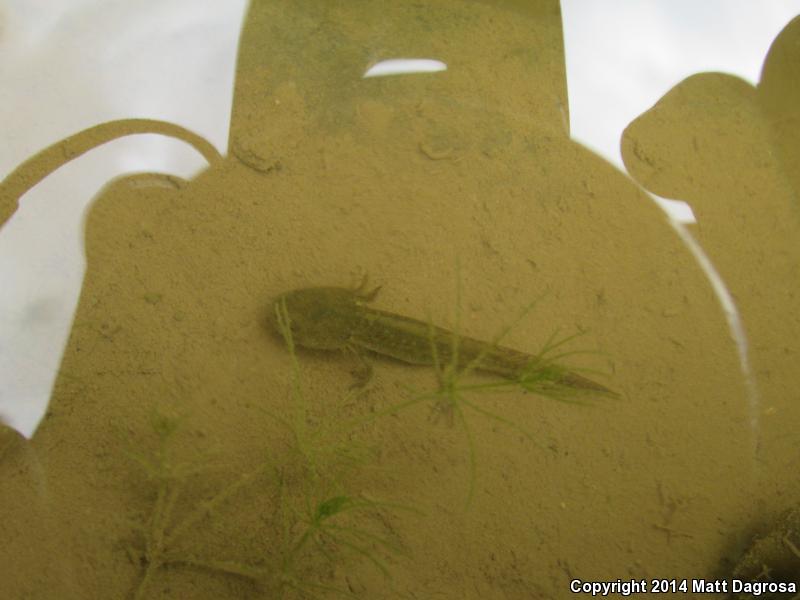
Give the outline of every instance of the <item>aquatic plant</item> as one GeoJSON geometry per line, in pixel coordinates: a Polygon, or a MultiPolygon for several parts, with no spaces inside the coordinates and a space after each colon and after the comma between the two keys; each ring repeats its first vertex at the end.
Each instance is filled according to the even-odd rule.
{"type": "Polygon", "coordinates": [[[205,500],[197,502],[181,517],[176,507],[185,505],[181,498],[188,495],[188,480],[208,470],[206,461],[177,462],[172,446],[181,421],[155,412],[150,421],[158,441],[155,450],[149,454],[129,452],[130,457],[142,468],[154,486],[155,498],[149,512],[142,522],[133,523],[134,537],[125,545],[128,555],[142,570],[133,595],[134,600],[146,598],[155,577],[161,568],[181,566],[246,579],[268,591],[271,597],[285,598],[291,595],[315,599],[324,592],[347,597],[356,597],[344,587],[324,582],[326,572],[339,565],[350,564],[352,560],[366,560],[390,581],[391,575],[387,557],[405,554],[401,544],[391,536],[385,520],[387,513],[399,510],[415,510],[403,505],[373,500],[348,490],[346,484],[334,477],[320,475],[327,470],[322,463],[307,464],[299,470],[294,466],[268,460],[218,490],[205,500]],[[198,555],[181,542],[191,533],[206,527],[209,519],[242,488],[259,481],[274,507],[268,529],[271,533],[266,555],[245,561],[228,560],[198,555]]]}
{"type": "Polygon", "coordinates": [[[467,413],[472,412],[520,432],[524,437],[538,445],[537,437],[525,427],[479,404],[473,395],[504,392],[531,393],[559,401],[587,405],[591,399],[620,397],[617,393],[578,374],[579,369],[565,366],[563,359],[580,354],[597,354],[593,351],[581,350],[563,350],[564,346],[584,333],[582,332],[559,338],[557,329],[537,353],[532,355],[523,367],[505,377],[484,374],[483,362],[492,351],[500,347],[500,342],[528,315],[544,296],[539,297],[528,304],[514,320],[500,330],[488,344],[483,345],[483,349],[469,360],[462,360],[460,353],[462,338],[460,325],[461,317],[461,276],[457,280],[454,327],[450,339],[450,348],[444,361],[441,356],[441,345],[435,338],[442,330],[434,327],[429,317],[429,343],[433,358],[436,384],[435,389],[424,391],[406,387],[409,399],[386,408],[371,416],[370,420],[383,415],[393,414],[422,403],[431,403],[431,421],[436,422],[443,416],[451,426],[457,421],[467,438],[469,470],[469,488],[465,505],[470,505],[474,495],[477,466],[475,443],[467,413]],[[476,371],[483,371],[481,382],[468,377],[476,371]]]}
{"type": "Polygon", "coordinates": [[[134,593],[134,600],[145,598],[153,578],[162,567],[173,564],[184,564],[189,562],[178,547],[179,541],[196,528],[212,513],[244,487],[264,472],[264,465],[245,474],[218,490],[212,497],[197,503],[184,517],[176,517],[176,506],[186,490],[188,480],[193,476],[201,474],[208,469],[208,464],[200,462],[177,462],[172,447],[175,434],[179,429],[180,419],[154,411],[151,416],[150,423],[157,437],[157,447],[151,456],[138,452],[128,451],[129,456],[144,470],[149,480],[155,484],[155,499],[149,514],[142,523],[134,523],[135,540],[127,545],[128,554],[142,567],[141,577],[134,593]]]}
{"type": "Polygon", "coordinates": [[[349,429],[336,422],[308,428],[308,406],[301,383],[300,369],[291,332],[290,319],[285,303],[275,305],[277,325],[289,351],[292,368],[291,394],[293,407],[291,419],[284,419],[277,415],[269,414],[291,431],[294,446],[290,453],[298,460],[277,467],[282,500],[280,504],[283,547],[279,569],[281,588],[295,590],[311,597],[316,589],[347,596],[352,594],[345,589],[318,583],[303,574],[303,565],[314,561],[314,555],[323,556],[330,566],[344,560],[344,554],[367,560],[388,579],[392,577],[385,557],[404,554],[402,546],[390,537],[383,517],[386,513],[400,510],[422,514],[416,508],[397,503],[372,500],[351,491],[346,481],[349,473],[357,469],[361,474],[370,464],[373,454],[360,443],[347,437],[349,429]],[[302,531],[296,537],[291,534],[300,523],[302,531]],[[298,511],[298,493],[302,498],[303,511],[298,511]],[[293,492],[295,499],[288,501],[293,492]],[[291,482],[295,490],[289,490],[291,482]]]}
{"type": "Polygon", "coordinates": [[[327,573],[335,567],[361,560],[367,561],[387,579],[392,579],[387,558],[404,554],[402,546],[392,535],[386,523],[387,513],[400,510],[417,511],[404,505],[373,500],[352,490],[347,475],[369,464],[370,454],[356,441],[343,438],[335,426],[309,426],[308,409],[286,313],[279,319],[290,352],[291,366],[290,415],[286,418],[266,410],[290,435],[290,442],[282,451],[264,459],[257,467],[216,491],[210,498],[196,503],[185,515],[179,516],[176,508],[186,493],[188,481],[208,470],[207,461],[180,462],[176,460],[173,443],[181,421],[154,411],[150,422],[157,439],[156,449],[148,455],[139,451],[127,453],[144,471],[154,486],[155,498],[149,513],[142,522],[133,524],[135,536],[127,545],[128,555],[143,568],[133,596],[136,600],[145,599],[158,570],[168,566],[181,566],[245,579],[264,589],[274,598],[299,597],[317,599],[322,594],[356,598],[354,594],[343,586],[325,581],[327,573]],[[241,561],[198,555],[179,543],[191,533],[206,526],[205,522],[242,488],[258,481],[274,507],[266,529],[270,532],[265,555],[241,561]]]}

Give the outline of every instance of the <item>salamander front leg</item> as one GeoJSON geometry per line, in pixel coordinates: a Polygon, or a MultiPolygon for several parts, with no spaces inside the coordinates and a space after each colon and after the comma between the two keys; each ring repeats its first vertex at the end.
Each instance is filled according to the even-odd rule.
{"type": "Polygon", "coordinates": [[[357,362],[357,366],[351,371],[354,379],[353,383],[350,385],[350,389],[363,389],[372,380],[373,374],[373,367],[356,347],[348,344],[345,349],[354,356],[357,362]]]}

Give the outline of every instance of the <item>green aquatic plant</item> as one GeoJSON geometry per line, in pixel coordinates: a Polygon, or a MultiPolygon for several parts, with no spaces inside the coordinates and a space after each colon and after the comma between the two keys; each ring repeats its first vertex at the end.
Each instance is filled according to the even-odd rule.
{"type": "MultiPolygon", "coordinates": [[[[200,503],[187,500],[193,482],[208,470],[208,460],[197,459],[187,462],[178,461],[174,442],[182,420],[154,412],[150,423],[158,443],[150,453],[130,452],[152,483],[154,499],[149,513],[135,527],[135,538],[128,546],[128,554],[142,568],[133,599],[144,600],[158,572],[164,567],[181,566],[248,580],[276,598],[357,597],[333,575],[342,567],[353,568],[364,562],[391,582],[391,562],[406,553],[389,525],[389,517],[400,511],[420,512],[406,505],[373,500],[359,491],[356,481],[374,461],[374,455],[351,435],[358,422],[312,418],[292,335],[291,319],[284,303],[277,303],[275,318],[289,352],[291,370],[288,410],[284,413],[266,412],[288,436],[288,444],[275,450],[253,469],[221,487],[200,503]],[[186,542],[191,533],[201,531],[243,487],[259,485],[260,509],[264,525],[263,554],[237,561],[197,555],[186,542]]],[[[565,401],[598,391],[561,363],[564,358],[577,353],[563,350],[574,337],[560,338],[554,334],[524,368],[506,378],[475,380],[469,377],[498,343],[537,303],[531,303],[514,323],[503,329],[481,352],[462,361],[460,327],[460,285],[457,296],[455,330],[445,347],[435,336],[442,331],[430,326],[428,336],[437,385],[430,391],[409,390],[410,398],[361,420],[361,424],[424,402],[431,403],[433,420],[443,416],[462,427],[468,442],[470,477],[467,505],[474,495],[477,466],[476,451],[470,416],[471,412],[514,429],[535,442],[537,438],[522,426],[484,406],[477,399],[476,394],[503,391],[532,392],[565,401]]]]}
{"type": "Polygon", "coordinates": [[[454,329],[449,337],[449,350],[443,358],[441,340],[436,339],[442,330],[433,326],[429,318],[428,338],[436,380],[435,389],[424,391],[406,388],[410,398],[382,410],[376,416],[396,413],[422,403],[431,403],[431,420],[435,422],[444,417],[451,426],[457,421],[467,439],[469,470],[469,487],[465,505],[470,506],[474,494],[477,466],[475,442],[467,413],[472,412],[517,431],[535,444],[539,443],[535,435],[522,425],[480,405],[474,395],[504,392],[530,393],[564,402],[588,404],[589,399],[599,397],[616,398],[619,394],[577,374],[577,369],[566,366],[562,361],[571,356],[595,353],[587,350],[563,350],[565,346],[583,332],[560,338],[555,331],[537,353],[529,356],[524,366],[502,378],[488,375],[483,367],[485,359],[500,346],[500,342],[529,314],[542,298],[537,298],[526,306],[516,319],[501,329],[491,342],[482,345],[482,350],[467,360],[462,360],[461,351],[462,338],[460,325],[461,315],[461,279],[457,277],[454,329]],[[482,381],[474,381],[469,376],[478,370],[483,373],[482,381]]]}
{"type": "Polygon", "coordinates": [[[208,464],[200,462],[180,462],[176,459],[173,447],[175,435],[180,426],[181,419],[154,411],[149,421],[157,438],[156,450],[150,455],[132,451],[127,454],[141,467],[155,488],[155,500],[148,516],[141,522],[133,524],[136,539],[127,545],[128,555],[143,569],[133,596],[134,600],[144,599],[156,574],[164,566],[186,564],[192,562],[179,546],[181,540],[201,526],[202,522],[240,490],[264,472],[263,466],[240,476],[232,482],[224,486],[209,498],[198,503],[181,517],[176,515],[176,507],[186,491],[188,480],[208,470],[208,464]]]}
{"type": "MultiPolygon", "coordinates": [[[[369,306],[381,288],[367,289],[366,278],[356,287],[310,287],[294,289],[277,296],[272,303],[271,324],[284,338],[295,369],[299,371],[294,344],[316,351],[349,351],[356,354],[363,363],[363,354],[368,352],[413,365],[430,365],[436,375],[437,385],[433,390],[421,392],[411,389],[409,399],[363,419],[354,419],[354,426],[426,401],[432,401],[434,418],[444,414],[452,421],[458,420],[467,437],[470,457],[470,502],[473,492],[476,466],[474,441],[466,413],[471,411],[517,430],[530,439],[537,441],[525,428],[479,404],[473,397],[478,393],[509,391],[532,393],[566,402],[586,403],[589,398],[618,397],[615,392],[567,367],[564,362],[568,357],[586,352],[563,349],[576,335],[559,338],[555,332],[537,354],[530,354],[500,345],[501,341],[542,298],[532,301],[519,317],[488,342],[462,335],[460,327],[461,285],[460,275],[457,279],[456,321],[454,330],[434,326],[430,318],[425,321],[369,306]],[[475,382],[470,376],[475,371],[492,378],[475,382]]],[[[298,447],[312,449],[317,445],[308,443],[298,434],[298,447]]],[[[305,418],[296,419],[295,431],[302,432],[305,418]]],[[[305,404],[301,397],[298,414],[304,415],[305,404]]]]}
{"type": "Polygon", "coordinates": [[[290,434],[290,442],[279,463],[272,464],[277,493],[273,544],[277,549],[266,568],[230,563],[213,562],[208,567],[248,577],[267,585],[274,595],[282,598],[290,591],[302,597],[317,598],[321,592],[347,597],[356,597],[353,593],[342,587],[321,582],[320,578],[325,569],[356,559],[366,560],[388,580],[392,578],[387,558],[404,554],[402,546],[391,535],[386,522],[387,512],[408,511],[420,514],[415,508],[400,504],[373,500],[353,491],[348,479],[355,473],[362,475],[373,463],[374,453],[349,435],[350,431],[335,420],[324,419],[310,426],[309,404],[304,391],[300,366],[296,353],[289,314],[284,303],[274,305],[276,324],[289,352],[291,370],[289,415],[285,417],[272,411],[264,411],[290,434]]]}
{"type": "MultiPolygon", "coordinates": [[[[313,598],[316,591],[326,591],[349,597],[356,597],[348,590],[334,585],[322,584],[303,573],[314,564],[313,571],[320,571],[319,559],[323,558],[329,568],[346,563],[351,559],[366,560],[390,582],[392,577],[387,559],[407,554],[402,545],[392,537],[384,519],[385,513],[400,510],[418,511],[403,505],[377,501],[344,493],[340,495],[326,497],[314,503],[308,502],[304,514],[290,516],[290,522],[302,525],[298,534],[290,539],[290,547],[283,553],[281,567],[283,586],[313,598]]],[[[294,528],[286,527],[287,532],[294,528]]]]}
{"type": "Polygon", "coordinates": [[[386,513],[401,510],[414,510],[402,505],[377,501],[344,493],[315,500],[308,497],[301,499],[281,479],[280,473],[276,473],[275,481],[279,490],[269,544],[272,551],[258,560],[250,562],[201,558],[190,554],[172,556],[161,564],[180,565],[246,579],[266,591],[271,598],[301,597],[317,600],[322,592],[342,597],[357,598],[355,594],[340,585],[325,582],[335,568],[351,564],[351,560],[366,560],[390,582],[391,570],[386,561],[390,557],[407,554],[401,544],[393,538],[385,520],[386,513]]]}
{"type": "MultiPolygon", "coordinates": [[[[159,571],[166,567],[183,567],[245,579],[266,590],[275,598],[299,597],[317,599],[321,594],[352,597],[356,596],[343,586],[324,582],[326,572],[356,560],[365,560],[390,581],[391,575],[388,559],[406,553],[387,525],[387,514],[402,510],[419,512],[404,505],[373,500],[350,491],[345,483],[330,476],[323,476],[327,465],[317,462],[299,470],[294,465],[267,461],[218,490],[205,500],[197,502],[182,515],[190,489],[189,480],[208,471],[207,461],[180,462],[173,447],[181,420],[155,412],[150,419],[157,441],[155,449],[149,453],[129,452],[130,457],[141,467],[153,485],[155,498],[148,514],[141,522],[133,523],[134,537],[125,544],[128,555],[142,569],[133,596],[134,600],[145,599],[159,571]],[[270,532],[267,553],[257,559],[239,561],[200,556],[186,544],[186,538],[204,527],[243,486],[263,484],[264,494],[274,505],[266,530],[270,532]]],[[[312,460],[320,460],[319,456],[312,453],[312,460]]]]}
{"type": "Polygon", "coordinates": [[[277,303],[274,308],[277,326],[289,352],[291,368],[289,417],[285,417],[270,410],[261,408],[268,416],[283,426],[283,430],[289,433],[291,439],[281,465],[281,470],[288,476],[294,466],[294,479],[302,481],[307,487],[306,492],[313,495],[324,489],[333,489],[352,472],[362,472],[373,464],[375,456],[374,450],[353,437],[350,430],[337,419],[319,419],[313,426],[309,426],[310,416],[310,406],[302,384],[301,370],[291,329],[290,316],[284,303],[277,303]]]}
{"type": "Polygon", "coordinates": [[[289,442],[281,453],[279,461],[269,461],[275,493],[275,509],[271,523],[270,554],[253,563],[192,558],[184,559],[184,564],[247,579],[259,585],[275,598],[300,597],[315,600],[331,596],[357,598],[355,594],[344,586],[325,581],[335,567],[351,564],[353,560],[365,560],[390,581],[391,571],[387,559],[405,554],[401,544],[391,535],[386,516],[400,510],[418,512],[415,508],[395,503],[376,501],[354,492],[347,482],[348,476],[356,471],[361,475],[374,456],[359,443],[347,437],[347,430],[325,420],[320,424],[310,424],[309,405],[304,391],[301,372],[285,304],[276,304],[275,321],[289,352],[290,364],[290,406],[286,417],[268,409],[261,409],[289,433],[289,442]]]}
{"type": "Polygon", "coordinates": [[[291,510],[287,520],[271,539],[277,552],[253,564],[237,561],[200,559],[191,555],[177,559],[173,563],[225,574],[249,580],[269,593],[269,597],[282,599],[292,596],[318,600],[321,593],[351,598],[358,597],[346,587],[324,582],[325,574],[333,568],[348,564],[350,558],[367,560],[390,582],[392,573],[385,557],[405,554],[403,547],[389,536],[389,532],[382,520],[382,515],[388,510],[405,509],[405,507],[343,495],[326,498],[313,505],[305,516],[298,518],[291,510]]]}

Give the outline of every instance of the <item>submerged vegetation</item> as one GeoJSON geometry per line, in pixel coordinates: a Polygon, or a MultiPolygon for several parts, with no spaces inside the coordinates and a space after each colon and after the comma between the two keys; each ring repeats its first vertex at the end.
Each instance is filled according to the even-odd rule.
{"type": "Polygon", "coordinates": [[[568,357],[596,352],[581,350],[566,350],[562,348],[583,333],[559,338],[556,330],[535,355],[524,355],[504,348],[499,344],[533,309],[542,298],[538,298],[526,306],[516,319],[501,329],[489,343],[480,343],[479,350],[475,351],[475,341],[461,335],[461,282],[459,277],[457,285],[454,329],[447,333],[447,345],[443,347],[441,338],[443,330],[432,325],[429,319],[426,336],[436,380],[434,388],[429,390],[407,389],[409,399],[387,407],[369,419],[396,413],[422,403],[429,403],[431,407],[431,421],[436,422],[443,418],[451,426],[457,423],[463,431],[467,441],[469,472],[469,481],[466,506],[471,504],[474,494],[477,471],[477,453],[468,415],[469,411],[516,431],[535,444],[539,444],[536,436],[525,427],[481,405],[477,395],[507,392],[529,393],[564,402],[583,404],[596,397],[619,398],[617,393],[576,373],[574,368],[567,368],[562,361],[568,357]],[[486,374],[485,360],[499,350],[524,357],[525,362],[521,368],[512,370],[500,377],[486,374]],[[480,382],[469,376],[477,371],[483,372],[480,382]],[[473,346],[468,352],[461,352],[465,340],[473,346]]]}
{"type": "Polygon", "coordinates": [[[262,467],[241,476],[205,501],[196,503],[183,517],[176,516],[176,507],[186,494],[189,480],[209,469],[203,462],[177,462],[173,449],[173,443],[180,424],[179,419],[154,412],[151,417],[151,424],[157,439],[156,450],[150,455],[133,452],[128,453],[142,468],[155,489],[155,499],[149,514],[142,522],[133,524],[135,539],[127,545],[128,554],[143,570],[133,596],[135,600],[146,598],[146,594],[157,572],[164,566],[191,562],[190,558],[180,553],[179,543],[194,530],[202,525],[204,521],[242,488],[264,472],[262,467]]]}
{"type": "MultiPolygon", "coordinates": [[[[153,498],[147,515],[131,524],[132,536],[123,543],[129,557],[141,570],[132,597],[136,600],[148,598],[160,569],[182,567],[250,581],[271,598],[320,598],[332,596],[358,598],[351,590],[333,580],[333,573],[360,561],[369,564],[389,582],[392,570],[386,559],[407,554],[388,524],[392,514],[400,511],[420,512],[409,506],[375,500],[356,490],[348,475],[369,466],[372,456],[362,445],[341,438],[335,426],[309,426],[307,406],[300,379],[300,368],[287,330],[287,340],[292,356],[291,414],[288,419],[268,413],[283,426],[291,438],[280,459],[266,457],[254,469],[221,486],[202,500],[192,500],[211,466],[202,457],[186,462],[179,461],[175,447],[182,420],[155,411],[149,421],[157,442],[152,452],[128,451],[129,455],[146,475],[153,498]],[[263,539],[264,555],[241,561],[206,555],[192,549],[192,537],[204,530],[224,534],[224,524],[211,524],[226,511],[260,510],[249,505],[233,507],[236,496],[246,488],[271,509],[264,512],[269,539],[263,539]]],[[[229,547],[235,548],[238,541],[231,536],[229,547]]]]}
{"type": "MultiPolygon", "coordinates": [[[[408,508],[397,504],[375,501],[349,491],[343,482],[314,480],[313,469],[309,464],[302,481],[288,482],[285,470],[267,461],[219,489],[207,499],[190,503],[193,507],[185,508],[184,498],[192,495],[191,479],[208,470],[203,463],[176,463],[171,447],[179,425],[178,420],[155,414],[151,420],[159,444],[152,456],[130,453],[144,470],[153,485],[155,497],[147,517],[132,525],[134,537],[125,544],[128,554],[141,571],[133,596],[135,600],[146,598],[159,571],[165,567],[183,567],[245,579],[260,587],[272,598],[304,597],[317,598],[324,592],[346,597],[357,597],[344,587],[324,581],[334,567],[349,565],[354,559],[367,561],[389,580],[391,573],[384,556],[404,554],[403,548],[387,528],[385,518],[390,513],[408,508]],[[245,486],[253,488],[273,506],[267,530],[271,537],[262,545],[270,551],[247,562],[205,556],[186,541],[210,524],[245,486]],[[321,493],[321,487],[336,485],[341,490],[335,495],[321,493]]],[[[231,538],[228,542],[233,549],[238,540],[231,538]]]]}
{"type": "Polygon", "coordinates": [[[400,511],[421,515],[418,509],[395,502],[374,500],[363,490],[364,472],[377,466],[375,453],[354,434],[355,429],[419,404],[429,403],[433,422],[443,418],[464,430],[469,454],[469,490],[465,498],[468,506],[474,494],[478,460],[470,413],[499,423],[536,442],[535,436],[522,425],[482,405],[479,394],[505,392],[532,393],[560,400],[583,402],[591,395],[616,396],[613,392],[567,369],[561,361],[576,353],[562,349],[576,336],[558,338],[555,333],[536,355],[528,355],[525,366],[502,377],[472,377],[474,371],[486,371],[484,362],[499,346],[500,341],[536,305],[535,301],[478,352],[464,352],[465,337],[460,336],[460,287],[457,296],[455,327],[443,345],[440,329],[428,324],[423,340],[430,353],[436,386],[429,390],[406,389],[407,399],[360,418],[314,420],[304,391],[291,316],[285,300],[274,304],[274,323],[289,351],[291,370],[288,411],[280,413],[263,409],[284,434],[282,443],[273,435],[271,449],[251,470],[222,484],[209,475],[209,461],[200,457],[187,461],[179,461],[176,443],[182,420],[154,412],[150,421],[155,440],[154,450],[128,452],[147,477],[150,509],[132,525],[132,534],[124,545],[130,558],[140,570],[133,594],[134,600],[147,599],[162,568],[184,568],[248,582],[270,598],[295,598],[364,597],[353,589],[348,575],[363,565],[391,585],[393,563],[407,553],[390,523],[400,511]],[[256,538],[247,548],[261,548],[256,556],[236,554],[242,543],[230,520],[243,511],[257,516],[262,527],[248,534],[256,538]],[[213,545],[197,542],[205,535],[215,536],[213,545]]]}

